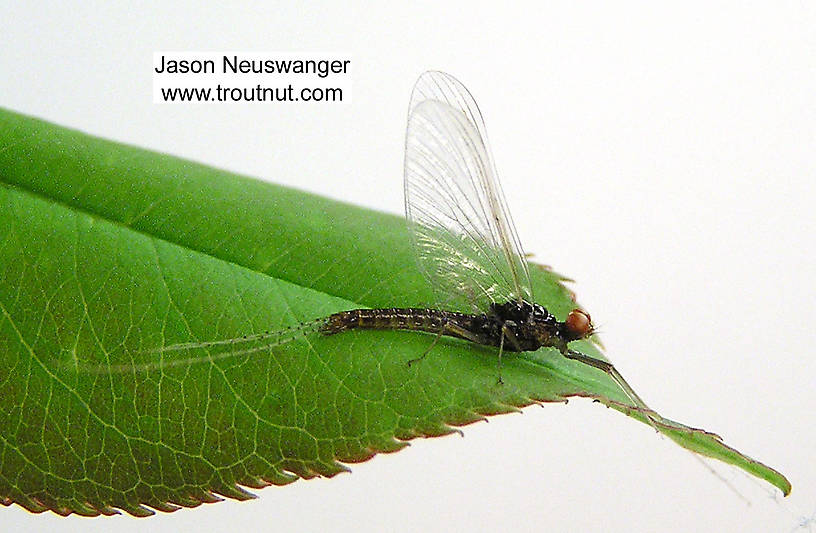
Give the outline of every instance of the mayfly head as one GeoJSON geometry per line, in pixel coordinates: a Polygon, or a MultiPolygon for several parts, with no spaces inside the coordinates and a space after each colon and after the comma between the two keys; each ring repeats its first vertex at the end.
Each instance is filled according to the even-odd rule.
{"type": "Polygon", "coordinates": [[[574,309],[569,314],[563,324],[563,328],[562,332],[564,339],[568,342],[576,340],[585,339],[591,336],[594,332],[594,327],[592,323],[590,315],[586,312],[580,309],[574,309]]]}

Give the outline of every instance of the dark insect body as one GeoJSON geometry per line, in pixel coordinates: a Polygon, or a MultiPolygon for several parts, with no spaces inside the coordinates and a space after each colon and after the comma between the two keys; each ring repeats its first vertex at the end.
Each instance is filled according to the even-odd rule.
{"type": "Polygon", "coordinates": [[[599,369],[609,374],[639,409],[649,412],[650,410],[612,365],[606,361],[594,358],[568,348],[569,342],[590,337],[594,331],[589,314],[579,309],[572,310],[565,321],[559,321],[542,306],[524,301],[491,304],[489,312],[484,314],[469,314],[425,308],[354,309],[330,315],[317,330],[324,335],[332,335],[355,329],[386,330],[412,330],[438,334],[436,340],[419,358],[408,361],[409,366],[423,359],[442,335],[462,339],[483,345],[498,347],[499,380],[501,384],[501,359],[503,351],[515,352],[534,351],[544,347],[555,347],[566,357],[599,369]]]}
{"type": "Polygon", "coordinates": [[[353,329],[394,329],[423,331],[467,340],[479,344],[499,347],[512,352],[535,351],[542,347],[555,347],[563,350],[569,342],[587,337],[592,331],[589,315],[580,310],[574,310],[566,321],[560,322],[542,306],[525,302],[507,302],[503,304],[492,304],[487,314],[469,314],[425,308],[358,309],[336,313],[328,317],[326,323],[320,330],[323,334],[330,335],[353,329]]]}

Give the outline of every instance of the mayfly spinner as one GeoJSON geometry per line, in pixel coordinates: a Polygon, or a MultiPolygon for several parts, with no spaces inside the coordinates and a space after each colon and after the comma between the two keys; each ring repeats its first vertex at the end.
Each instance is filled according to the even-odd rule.
{"type": "MultiPolygon", "coordinates": [[[[309,333],[332,335],[353,329],[414,330],[436,334],[434,341],[423,355],[409,364],[424,358],[443,335],[498,348],[500,382],[502,352],[535,351],[542,347],[554,347],[565,357],[596,368],[608,374],[636,406],[651,419],[651,412],[612,364],[569,348],[571,342],[589,337],[594,333],[590,315],[581,309],[573,309],[564,321],[559,321],[544,307],[534,302],[527,264],[501,189],[487,141],[484,122],[474,99],[465,87],[451,76],[440,72],[426,72],[417,81],[410,100],[405,149],[404,181],[406,213],[420,267],[434,288],[437,298],[437,308],[358,309],[340,312],[293,328],[216,341],[178,344],[159,348],[156,352],[227,346],[229,350],[211,357],[217,359],[261,351],[309,333]],[[235,349],[234,345],[262,341],[262,346],[235,349]],[[467,313],[449,311],[445,307],[471,310],[467,313]]],[[[167,362],[162,366],[193,362],[188,359],[167,362]]]]}

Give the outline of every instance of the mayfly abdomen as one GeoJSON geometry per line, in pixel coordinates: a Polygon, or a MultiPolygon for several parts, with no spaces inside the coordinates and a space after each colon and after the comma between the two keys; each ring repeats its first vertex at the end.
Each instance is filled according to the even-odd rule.
{"type": "Polygon", "coordinates": [[[336,313],[328,317],[320,331],[325,335],[330,335],[354,329],[405,330],[421,331],[462,338],[473,341],[477,335],[481,325],[489,319],[483,315],[474,315],[424,308],[390,308],[386,309],[358,309],[336,313]]]}
{"type": "Polygon", "coordinates": [[[451,314],[432,309],[396,308],[388,309],[357,309],[335,313],[329,317],[321,331],[328,335],[342,332],[351,329],[406,329],[438,332],[446,321],[444,315],[451,314]]]}

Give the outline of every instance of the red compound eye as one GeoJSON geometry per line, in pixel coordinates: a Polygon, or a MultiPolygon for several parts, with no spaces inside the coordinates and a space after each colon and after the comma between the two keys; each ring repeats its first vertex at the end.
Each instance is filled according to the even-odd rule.
{"type": "Polygon", "coordinates": [[[570,312],[565,322],[565,324],[570,333],[577,339],[586,338],[592,331],[592,326],[591,319],[589,314],[579,309],[575,309],[570,312]]]}

